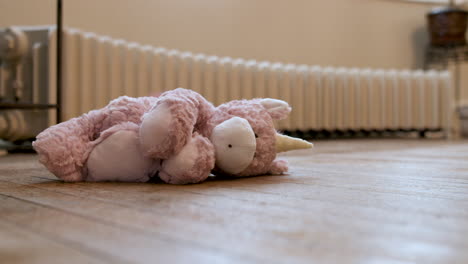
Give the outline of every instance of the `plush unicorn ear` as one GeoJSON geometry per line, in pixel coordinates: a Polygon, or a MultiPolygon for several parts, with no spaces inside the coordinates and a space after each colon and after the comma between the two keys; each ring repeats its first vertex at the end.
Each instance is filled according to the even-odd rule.
{"type": "Polygon", "coordinates": [[[261,99],[260,102],[268,112],[273,119],[280,120],[287,118],[288,114],[290,113],[291,109],[287,102],[281,100],[268,98],[264,98],[266,99],[261,99]]]}

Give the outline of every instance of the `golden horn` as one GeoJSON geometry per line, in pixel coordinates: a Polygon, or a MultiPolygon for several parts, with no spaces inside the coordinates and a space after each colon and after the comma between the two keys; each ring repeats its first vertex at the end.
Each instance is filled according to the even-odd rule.
{"type": "Polygon", "coordinates": [[[312,148],[313,144],[301,139],[291,137],[277,133],[276,136],[276,151],[277,153],[289,151],[291,150],[304,149],[312,148]]]}

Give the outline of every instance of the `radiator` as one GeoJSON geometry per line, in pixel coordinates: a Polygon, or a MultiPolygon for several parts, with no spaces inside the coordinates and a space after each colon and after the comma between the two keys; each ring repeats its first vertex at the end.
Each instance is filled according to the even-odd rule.
{"type": "MultiPolygon", "coordinates": [[[[282,99],[290,103],[293,109],[288,119],[278,122],[277,126],[280,130],[295,131],[324,130],[328,131],[387,130],[442,130],[448,135],[453,129],[453,94],[450,74],[446,71],[405,71],[370,69],[353,69],[277,63],[203,55],[151,46],[147,46],[73,29],[65,29],[63,37],[63,120],[74,117],[93,109],[103,107],[112,99],[122,95],[137,96],[158,95],[164,91],[180,87],[188,88],[199,92],[216,105],[230,100],[246,98],[267,97],[282,99]]],[[[54,60],[48,60],[49,77],[55,75],[54,60]]],[[[53,46],[56,35],[52,30],[48,42],[53,46]]],[[[49,89],[54,89],[55,85],[52,80],[49,84],[49,89]]]]}

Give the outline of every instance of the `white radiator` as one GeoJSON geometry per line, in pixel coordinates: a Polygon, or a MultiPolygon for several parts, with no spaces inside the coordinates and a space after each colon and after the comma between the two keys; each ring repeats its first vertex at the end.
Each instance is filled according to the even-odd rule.
{"type": "MultiPolygon", "coordinates": [[[[261,97],[271,97],[288,101],[293,109],[289,119],[277,123],[280,130],[329,130],[442,130],[448,133],[452,130],[452,123],[454,110],[451,77],[448,72],[428,71],[408,71],[337,68],[275,63],[203,55],[138,44],[72,29],[66,29],[63,38],[63,119],[67,120],[93,109],[103,107],[111,100],[121,95],[136,96],[156,95],[164,91],[180,87],[192,89],[200,93],[216,105],[235,99],[261,97]]],[[[48,67],[52,77],[55,73],[53,59],[48,67]]],[[[50,34],[50,43],[54,43],[55,34],[50,34]]],[[[51,82],[50,89],[56,88],[51,82]]]]}

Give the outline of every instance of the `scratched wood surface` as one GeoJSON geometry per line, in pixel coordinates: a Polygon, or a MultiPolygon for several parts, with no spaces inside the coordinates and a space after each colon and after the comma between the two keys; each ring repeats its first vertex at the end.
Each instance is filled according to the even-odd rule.
{"type": "Polygon", "coordinates": [[[0,157],[0,263],[301,263],[468,263],[468,141],[402,140],[344,140],[316,142],[314,150],[299,151],[282,156],[290,162],[290,175],[236,179],[212,179],[202,184],[182,186],[176,186],[159,183],[145,184],[99,183],[65,183],[58,181],[38,163],[36,155],[9,155],[0,157]]]}

